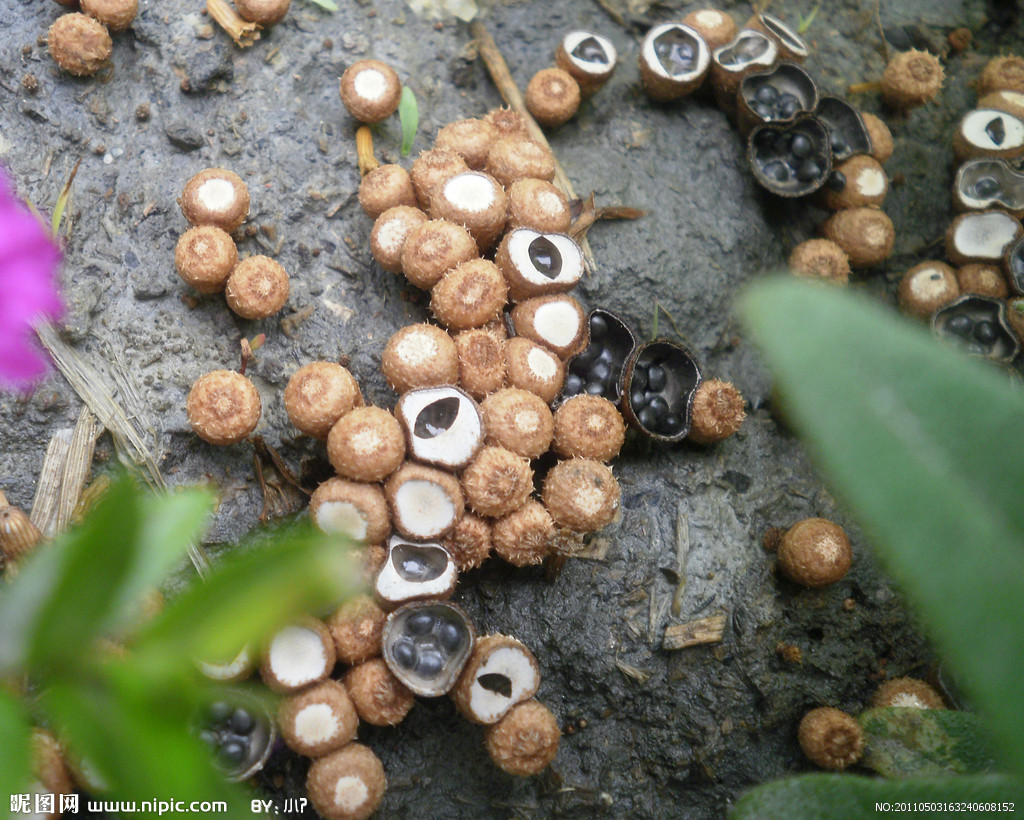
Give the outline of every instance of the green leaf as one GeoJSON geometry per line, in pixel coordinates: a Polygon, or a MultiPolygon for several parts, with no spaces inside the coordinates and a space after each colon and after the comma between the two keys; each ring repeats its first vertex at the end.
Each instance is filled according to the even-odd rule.
{"type": "Polygon", "coordinates": [[[990,719],[997,748],[1014,771],[1024,774],[1024,713],[1018,698],[1024,687],[1024,631],[1019,627],[1024,599],[1024,509],[1019,492],[1024,483],[1024,437],[1020,433],[1024,399],[995,368],[940,346],[926,331],[863,297],[792,280],[777,280],[752,287],[741,300],[741,311],[774,374],[793,426],[805,436],[832,487],[847,501],[911,603],[915,604],[944,655],[960,672],[975,703],[990,719]]]}
{"type": "Polygon", "coordinates": [[[821,8],[821,4],[819,1],[807,16],[806,18],[799,14],[799,24],[797,30],[798,34],[803,35],[810,28],[821,8]]]}
{"type": "Polygon", "coordinates": [[[411,151],[418,127],[418,106],[415,94],[408,86],[403,86],[398,110],[403,134],[401,152],[402,156],[408,156],[411,151]]]}
{"type": "Polygon", "coordinates": [[[11,795],[24,793],[30,777],[30,728],[27,716],[20,701],[6,692],[0,689],[0,768],[0,807],[11,795]]]}
{"type": "Polygon", "coordinates": [[[142,632],[136,645],[136,654],[155,670],[168,669],[194,660],[231,658],[246,644],[258,645],[278,628],[306,614],[321,612],[339,603],[358,586],[359,573],[350,557],[345,540],[315,531],[306,521],[276,535],[270,547],[261,546],[230,557],[214,568],[207,579],[190,587],[142,632]]]}
{"type": "MultiPolygon", "coordinates": [[[[894,808],[879,809],[878,804],[919,803],[932,804],[947,802],[958,803],[1012,803],[1019,809],[1024,799],[1024,784],[1014,779],[999,775],[982,775],[929,779],[890,781],[847,774],[812,774],[779,780],[757,788],[741,797],[728,814],[729,820],[862,820],[869,817],[890,816],[894,808]]],[[[959,816],[936,806],[905,810],[914,817],[936,817],[959,816]]],[[[966,811],[962,815],[1001,817],[1006,815],[980,811],[966,811]]]]}
{"type": "Polygon", "coordinates": [[[338,11],[338,7],[334,1],[335,0],[308,0],[308,1],[328,11],[334,12],[338,11]]]}
{"type": "Polygon", "coordinates": [[[862,764],[886,777],[935,777],[946,775],[979,773],[993,770],[995,762],[981,719],[973,713],[941,709],[903,708],[879,708],[866,710],[857,717],[865,733],[865,750],[862,764]]]}

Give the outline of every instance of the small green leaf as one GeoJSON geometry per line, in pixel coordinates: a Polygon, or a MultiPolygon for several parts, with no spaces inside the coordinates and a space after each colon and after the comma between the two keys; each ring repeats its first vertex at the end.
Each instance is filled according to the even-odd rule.
{"type": "MultiPolygon", "coordinates": [[[[740,798],[728,814],[729,820],[857,820],[879,816],[890,816],[896,804],[903,804],[905,811],[910,811],[906,804],[923,803],[935,807],[930,809],[922,807],[911,812],[914,817],[942,817],[959,815],[945,812],[940,803],[961,803],[1016,804],[1001,810],[1011,812],[1020,807],[1024,798],[1024,784],[1015,779],[1000,775],[985,775],[893,781],[847,774],[811,774],[776,781],[754,789],[740,798]]],[[[963,816],[1004,816],[988,812],[969,811],[963,816]]]]}
{"type": "Polygon", "coordinates": [[[418,127],[418,106],[415,94],[408,86],[403,86],[398,110],[403,134],[401,152],[402,156],[408,156],[411,151],[418,127]]]}
{"type": "Polygon", "coordinates": [[[807,16],[806,18],[799,14],[799,23],[797,31],[798,34],[803,35],[810,28],[821,8],[821,4],[819,1],[807,16]]]}
{"type": "Polygon", "coordinates": [[[52,216],[51,225],[51,234],[56,240],[61,225],[66,207],[70,199],[73,184],[82,160],[79,158],[71,172],[57,199],[52,216]]]}
{"type": "Polygon", "coordinates": [[[9,796],[25,792],[30,776],[30,726],[21,702],[6,692],[0,689],[0,768],[0,806],[9,799],[9,796]]]}
{"type": "Polygon", "coordinates": [[[865,750],[862,764],[886,777],[936,777],[946,775],[979,773],[992,770],[995,762],[981,719],[973,713],[941,709],[903,708],[868,709],[857,718],[865,732],[865,750]]]}
{"type": "Polygon", "coordinates": [[[865,297],[790,279],[762,283],[750,289],[741,300],[741,311],[775,376],[791,422],[805,437],[835,492],[846,500],[907,597],[917,608],[942,652],[964,680],[973,702],[988,716],[998,751],[1015,772],[1024,774],[1024,713],[1018,700],[1024,688],[1024,631],[1019,627],[1024,594],[1024,508],[1019,492],[1024,483],[1024,436],[1020,435],[1024,398],[996,368],[944,348],[924,330],[865,297]]]}
{"type": "Polygon", "coordinates": [[[308,0],[308,1],[328,11],[334,12],[338,11],[338,7],[334,1],[335,0],[308,0]]]}

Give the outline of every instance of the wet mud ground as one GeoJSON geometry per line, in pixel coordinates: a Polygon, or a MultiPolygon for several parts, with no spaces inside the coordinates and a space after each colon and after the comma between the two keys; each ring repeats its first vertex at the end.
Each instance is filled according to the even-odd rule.
{"type": "MultiPolygon", "coordinates": [[[[557,715],[565,732],[556,762],[542,777],[517,780],[494,769],[483,750],[482,731],[459,718],[449,700],[421,701],[396,730],[362,729],[359,735],[382,759],[390,780],[381,818],[715,818],[747,787],[809,768],[795,742],[795,726],[807,708],[827,704],[858,712],[884,677],[926,673],[932,654],[855,526],[823,487],[803,449],[771,411],[770,381],[730,312],[743,283],[780,268],[793,244],[812,235],[824,215],[803,203],[781,203],[756,189],[737,133],[706,97],[656,107],[640,93],[636,57],[644,29],[680,16],[697,4],[605,4],[622,12],[622,23],[592,1],[491,5],[482,14],[520,86],[547,64],[560,36],[571,27],[590,27],[612,39],[622,56],[616,76],[550,142],[580,193],[648,211],[637,223],[599,223],[589,234],[599,268],[577,292],[584,304],[618,310],[648,339],[660,305],[659,333],[684,340],[702,360],[705,374],[732,380],[749,400],[749,419],[735,438],[710,449],[629,444],[614,465],[623,490],[623,518],[595,544],[596,559],[571,559],[553,582],[541,570],[516,570],[495,559],[465,576],[455,597],[482,630],[518,636],[535,651],[544,674],[539,696],[557,715]],[[815,514],[846,524],[854,542],[854,568],[843,581],[824,591],[805,591],[777,578],[760,541],[763,531],[815,514]],[[722,643],[670,652],[660,648],[666,626],[718,613],[728,616],[722,643]],[[686,557],[678,617],[671,612],[680,553],[686,557]],[[780,643],[798,647],[803,659],[787,663],[776,651],[780,643]]],[[[79,156],[65,266],[64,339],[94,365],[138,388],[140,416],[168,483],[214,482],[224,491],[206,549],[214,556],[256,525],[262,503],[248,446],[213,449],[190,434],[184,411],[186,392],[202,372],[236,364],[239,338],[268,335],[250,369],[265,402],[260,432],[294,468],[315,465],[323,450],[290,428],[280,397],[290,373],[307,361],[348,355],[368,401],[390,406],[395,398],[378,371],[383,344],[396,329],[427,317],[426,298],[373,264],[367,244],[371,225],[358,206],[353,124],[337,99],[337,79],[349,62],[370,56],[390,62],[419,98],[421,121],[413,154],[427,148],[440,125],[494,108],[501,98],[470,51],[466,25],[420,19],[398,0],[342,0],[335,15],[296,0],[287,19],[251,49],[239,50],[201,14],[198,0],[144,0],[132,30],[115,38],[112,72],[95,79],[61,76],[40,41],[61,9],[41,0],[0,0],[0,159],[24,196],[48,211],[79,156]],[[186,226],[175,200],[188,177],[212,164],[234,169],[251,187],[253,233],[239,251],[274,255],[292,274],[292,294],[282,315],[259,323],[239,320],[218,296],[192,299],[173,269],[173,247],[186,226]],[[39,93],[26,94],[20,82],[31,73],[39,93]]],[[[969,84],[989,54],[1021,48],[1024,27],[1002,7],[966,0],[883,2],[882,27],[944,45],[947,31],[963,24],[975,33],[975,48],[947,62],[948,81],[939,103],[889,120],[897,151],[887,168],[894,185],[885,207],[897,226],[896,253],[884,269],[858,273],[856,285],[891,301],[900,272],[933,254],[949,220],[953,124],[975,101],[969,84]]],[[[82,403],[56,375],[28,398],[0,396],[0,484],[13,503],[29,508],[48,439],[56,430],[72,426],[82,403]]],[[[807,35],[813,46],[810,70],[830,93],[878,77],[884,65],[872,1],[825,2],[807,35]]],[[[255,784],[268,797],[303,797],[306,761],[281,749],[255,784]]],[[[375,130],[379,157],[398,161],[399,125],[395,117],[375,130]]],[[[792,22],[812,8],[811,0],[776,0],[771,10],[792,22]]],[[[719,1],[742,23],[750,6],[719,1]]],[[[867,110],[880,111],[871,94],[856,99],[867,110]]],[[[112,454],[104,436],[99,456],[112,454]]]]}

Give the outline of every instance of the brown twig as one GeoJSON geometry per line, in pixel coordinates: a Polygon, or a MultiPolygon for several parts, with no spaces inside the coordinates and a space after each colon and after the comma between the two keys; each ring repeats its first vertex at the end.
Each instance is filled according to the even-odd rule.
{"type": "Polygon", "coordinates": [[[206,9],[209,16],[229,34],[237,45],[243,48],[251,46],[261,37],[260,31],[263,26],[243,20],[232,7],[223,0],[207,0],[206,9]]]}
{"type": "Polygon", "coordinates": [[[881,86],[879,81],[872,81],[853,84],[848,87],[848,94],[855,94],[868,93],[880,91],[881,86]]]}
{"type": "Polygon", "coordinates": [[[372,132],[368,126],[364,125],[358,128],[356,134],[356,141],[358,165],[360,172],[362,178],[378,167],[381,163],[375,158],[372,132]]]}
{"type": "Polygon", "coordinates": [[[637,219],[645,215],[643,210],[622,206],[595,207],[595,195],[593,191],[588,198],[582,202],[582,210],[573,222],[568,233],[575,241],[580,242],[585,238],[587,233],[594,223],[600,220],[637,219]]]}
{"type": "MultiPolygon", "coordinates": [[[[505,102],[524,118],[529,136],[551,150],[550,146],[542,130],[527,109],[523,97],[510,73],[508,66],[496,43],[482,22],[475,20],[469,25],[470,33],[477,42],[480,56],[483,60],[488,72],[505,102]]],[[[575,190],[564,169],[553,152],[555,170],[555,183],[570,200],[577,197],[575,190]]],[[[593,272],[596,268],[596,260],[588,243],[584,236],[580,244],[589,270],[593,272]]]]}

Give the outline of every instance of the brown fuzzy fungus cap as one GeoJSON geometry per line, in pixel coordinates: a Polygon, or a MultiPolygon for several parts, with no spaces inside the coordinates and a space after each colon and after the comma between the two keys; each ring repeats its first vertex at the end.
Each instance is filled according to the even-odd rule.
{"type": "Polygon", "coordinates": [[[307,776],[306,789],[313,807],[326,820],[367,820],[378,809],[386,788],[386,778],[383,766],[374,753],[366,746],[354,742],[312,763],[307,776]]]}
{"type": "Polygon", "coordinates": [[[619,485],[610,468],[596,460],[575,458],[559,462],[548,473],[545,479],[542,494],[543,501],[557,526],[579,532],[589,532],[598,530],[610,524],[618,513],[621,493],[619,485]]]}
{"type": "Polygon", "coordinates": [[[521,508],[528,500],[533,489],[533,474],[529,460],[501,447],[488,446],[483,448],[471,464],[467,467],[462,476],[462,485],[468,505],[478,514],[491,517],[500,517],[521,508]]]}
{"type": "Polygon", "coordinates": [[[862,120],[868,133],[872,148],[870,155],[880,163],[885,163],[891,156],[895,149],[893,137],[887,125],[876,115],[864,111],[860,112],[862,120]]]}
{"type": "Polygon", "coordinates": [[[933,687],[921,680],[908,677],[903,677],[887,681],[878,688],[872,697],[871,705],[876,708],[887,708],[894,707],[928,709],[947,709],[946,705],[940,694],[933,687]]]}
{"type": "Polygon", "coordinates": [[[417,541],[434,540],[449,533],[464,512],[465,505],[462,489],[457,479],[449,473],[407,461],[387,481],[385,488],[395,530],[408,538],[417,541]]]}
{"type": "Polygon", "coordinates": [[[555,170],[554,157],[550,149],[538,142],[524,135],[502,137],[495,141],[488,154],[485,170],[503,186],[508,187],[520,179],[535,178],[550,181],[554,178],[555,170]]]}
{"type": "Polygon", "coordinates": [[[380,481],[398,469],[405,457],[406,447],[405,436],[397,419],[389,411],[376,407],[368,406],[353,409],[339,420],[330,431],[327,442],[328,457],[332,465],[339,474],[354,481],[373,482],[380,481]]]}
{"type": "Polygon", "coordinates": [[[604,397],[588,395],[578,395],[570,398],[558,407],[554,414],[554,433],[553,446],[556,453],[563,457],[588,458],[603,462],[609,461],[617,456],[625,440],[625,423],[616,405],[604,397]]]}
{"type": "Polygon", "coordinates": [[[498,136],[498,130],[486,119],[464,119],[448,124],[440,129],[435,140],[435,148],[453,152],[462,157],[470,169],[479,170],[484,167],[490,147],[498,136]]]}
{"type": "Polygon", "coordinates": [[[848,256],[836,243],[826,239],[811,239],[798,244],[791,253],[788,262],[789,269],[795,275],[844,286],[849,283],[850,267],[848,256]]]}
{"type": "Polygon", "coordinates": [[[850,542],[843,528],[833,522],[820,518],[807,518],[789,528],[783,536],[778,548],[778,566],[785,576],[796,583],[806,587],[819,588],[835,583],[843,578],[849,570],[852,562],[852,550],[850,542]]]}
{"type": "Polygon", "coordinates": [[[570,73],[561,68],[546,68],[537,72],[528,83],[525,94],[525,103],[531,114],[538,123],[545,127],[557,127],[569,121],[577,113],[581,100],[580,86],[570,73]]]}
{"type": "Polygon", "coordinates": [[[390,535],[391,525],[386,499],[381,488],[377,485],[354,482],[335,477],[322,483],[313,494],[309,503],[310,518],[320,530],[327,533],[344,535],[356,542],[371,545],[380,543],[390,535]]]}
{"type": "Polygon", "coordinates": [[[290,7],[291,0],[234,0],[234,4],[240,17],[246,21],[256,23],[262,26],[269,26],[280,22],[286,15],[290,7]]]}
{"type": "Polygon", "coordinates": [[[182,212],[191,225],[213,225],[230,233],[237,229],[247,218],[250,204],[250,196],[246,185],[238,175],[231,171],[219,168],[209,168],[198,173],[189,180],[184,187],[180,201],[182,212]]]}
{"type": "Polygon", "coordinates": [[[176,245],[175,254],[175,267],[182,280],[200,293],[209,294],[222,292],[238,260],[237,248],[230,234],[212,225],[192,227],[183,234],[176,245]]]}
{"type": "Polygon", "coordinates": [[[277,722],[284,742],[290,749],[298,754],[313,758],[321,757],[354,741],[358,730],[359,716],[345,687],[335,680],[329,679],[311,688],[282,700],[278,709],[277,722]]]}
{"type": "Polygon", "coordinates": [[[951,302],[961,295],[956,273],[952,267],[940,261],[928,261],[916,265],[908,270],[901,279],[898,290],[898,302],[902,311],[919,318],[926,319],[939,308],[951,302]]]}
{"type": "Polygon", "coordinates": [[[479,567],[490,554],[492,545],[491,536],[491,525],[488,520],[468,512],[462,516],[455,526],[443,539],[441,543],[458,567],[460,572],[479,567]]]}
{"type": "Polygon", "coordinates": [[[108,63],[112,50],[112,41],[106,27],[89,16],[79,13],[64,14],[52,24],[48,33],[48,44],[51,55],[62,69],[77,76],[85,76],[92,75],[108,63]]]}
{"type": "Polygon", "coordinates": [[[316,361],[302,366],[290,378],[284,392],[283,401],[286,412],[292,424],[302,432],[315,438],[325,440],[334,424],[344,415],[354,408],[364,404],[359,386],[352,374],[343,366],[332,362],[316,361]]]}
{"type": "Polygon", "coordinates": [[[341,77],[339,91],[342,102],[353,117],[361,122],[374,123],[384,120],[397,110],[401,98],[402,86],[398,76],[390,66],[377,60],[368,59],[359,61],[349,66],[341,77]]]}
{"type": "Polygon", "coordinates": [[[585,312],[577,300],[567,294],[553,294],[529,299],[516,305],[511,312],[511,318],[516,334],[541,344],[565,361],[585,348],[589,338],[589,325],[585,312]]]}
{"type": "Polygon", "coordinates": [[[962,294],[976,294],[998,299],[1006,299],[1009,293],[1007,282],[1002,269],[993,265],[974,263],[970,263],[959,268],[956,273],[957,280],[962,294]]]}
{"type": "Polygon", "coordinates": [[[264,653],[260,669],[261,678],[272,691],[279,693],[293,693],[328,678],[336,662],[334,642],[326,626],[319,620],[309,619],[299,624],[291,625],[280,630],[271,638],[264,653]]]}
{"type": "Polygon", "coordinates": [[[687,436],[690,441],[701,444],[711,444],[719,442],[735,434],[740,428],[746,417],[743,397],[733,384],[717,379],[704,380],[698,387],[693,400],[691,412],[691,427],[687,436]]]}
{"type": "Polygon", "coordinates": [[[881,90],[883,99],[887,105],[895,109],[909,109],[933,100],[941,90],[944,79],[944,71],[938,58],[930,53],[913,49],[895,55],[888,63],[881,79],[881,90]]]}
{"type": "Polygon", "coordinates": [[[435,187],[431,197],[430,215],[435,219],[443,219],[463,225],[469,230],[480,250],[488,249],[504,230],[507,210],[507,199],[502,187],[495,178],[481,171],[467,171],[451,177],[435,187]]]}
{"type": "MultiPolygon", "coordinates": [[[[65,759],[63,748],[55,736],[48,731],[33,727],[30,741],[31,763],[32,774],[41,790],[56,795],[70,794],[76,790],[65,759]]],[[[59,817],[60,813],[56,812],[48,816],[59,817]]],[[[35,817],[41,817],[38,813],[35,817]]]]}
{"type": "Polygon", "coordinates": [[[450,695],[457,708],[469,720],[478,724],[491,725],[497,722],[515,705],[534,696],[540,684],[540,668],[532,652],[519,640],[505,635],[494,634],[480,637],[472,654],[450,695]]]}
{"type": "Polygon", "coordinates": [[[681,20],[683,24],[695,30],[704,40],[711,52],[731,42],[737,35],[738,29],[734,19],[727,13],[717,9],[706,8],[692,11],[681,20]]]}
{"type": "Polygon", "coordinates": [[[824,224],[822,228],[824,237],[831,240],[841,247],[848,257],[852,268],[866,268],[879,265],[891,255],[895,239],[895,228],[890,218],[883,211],[873,208],[859,207],[836,212],[824,224]]]}
{"type": "Polygon", "coordinates": [[[977,109],[986,109],[1004,112],[1024,121],[1024,93],[1015,91],[1004,90],[991,92],[980,97],[977,103],[977,109]]]}
{"type": "Polygon", "coordinates": [[[382,658],[374,658],[356,666],[347,672],[342,680],[361,719],[374,726],[395,726],[403,721],[415,703],[415,696],[390,670],[382,658]]]}
{"type": "Polygon", "coordinates": [[[216,370],[202,376],[193,384],[186,401],[186,410],[190,426],[199,437],[211,444],[218,445],[234,444],[248,437],[255,429],[260,419],[262,407],[258,391],[249,379],[234,371],[216,370]]]}
{"type": "Polygon", "coordinates": [[[138,0],[81,0],[81,9],[87,15],[95,19],[113,32],[121,32],[128,28],[135,19],[138,9],[138,0]]]}
{"type": "Polygon", "coordinates": [[[503,336],[488,328],[478,328],[458,333],[454,338],[458,359],[458,384],[475,399],[479,400],[502,387],[506,379],[506,368],[503,336]]]}
{"type": "Polygon", "coordinates": [[[488,442],[504,448],[526,458],[536,459],[549,450],[555,431],[555,419],[546,401],[531,391],[515,388],[506,388],[497,391],[485,398],[481,405],[488,442]]]}
{"type": "Polygon", "coordinates": [[[416,196],[421,208],[429,210],[434,190],[453,176],[471,170],[465,160],[456,152],[441,148],[436,148],[422,152],[414,162],[410,173],[416,196]]]}
{"type": "Polygon", "coordinates": [[[526,122],[518,112],[506,107],[500,107],[489,112],[483,119],[491,125],[496,131],[496,139],[513,136],[527,136],[528,132],[526,122]]]}
{"type": "Polygon", "coordinates": [[[611,41],[606,38],[586,30],[575,30],[565,34],[556,51],[555,60],[557,67],[569,73],[578,84],[581,95],[585,97],[593,95],[604,86],[614,73],[617,63],[617,52],[611,41]]]}
{"type": "Polygon", "coordinates": [[[228,307],[240,317],[251,320],[267,318],[279,312],[285,305],[289,296],[290,286],[288,274],[280,264],[267,256],[258,255],[247,258],[238,263],[228,278],[225,289],[225,297],[228,307]]]}
{"type": "Polygon", "coordinates": [[[485,745],[493,762],[506,773],[519,776],[530,776],[538,774],[550,764],[557,753],[561,732],[556,718],[548,709],[537,701],[532,699],[516,705],[498,722],[488,729],[485,736],[485,745]]]}
{"type": "Polygon", "coordinates": [[[863,751],[864,741],[863,732],[858,722],[850,715],[840,710],[829,707],[821,707],[808,712],[801,720],[798,731],[798,738],[801,748],[808,759],[821,768],[839,771],[843,770],[859,761],[863,751]]]}
{"type": "Polygon", "coordinates": [[[836,166],[835,171],[842,174],[846,182],[839,192],[828,184],[821,189],[821,199],[826,208],[834,210],[863,207],[880,207],[884,201],[889,189],[889,180],[880,163],[869,155],[856,155],[836,166]]]}
{"type": "Polygon", "coordinates": [[[372,256],[384,270],[399,274],[402,270],[402,256],[405,244],[410,234],[417,228],[427,221],[427,216],[419,209],[405,205],[390,208],[382,213],[375,221],[371,231],[370,242],[372,256]]]}
{"type": "Polygon", "coordinates": [[[42,534],[26,513],[16,507],[10,505],[4,494],[0,491],[0,551],[3,555],[4,563],[17,560],[35,548],[43,539],[42,534]]]}
{"type": "Polygon", "coordinates": [[[578,284],[584,272],[585,265],[582,251],[577,243],[568,235],[553,233],[543,234],[534,229],[522,227],[513,229],[505,234],[495,254],[495,261],[508,283],[508,295],[511,300],[517,302],[545,295],[569,291],[578,284]]]}
{"type": "Polygon", "coordinates": [[[386,614],[380,606],[368,595],[361,595],[347,601],[328,618],[326,623],[334,643],[338,660],[349,665],[359,664],[373,657],[380,656],[382,649],[382,637],[386,614]]]}
{"type": "Polygon", "coordinates": [[[565,194],[548,181],[530,178],[519,180],[512,184],[507,191],[508,206],[507,211],[507,227],[511,229],[522,227],[529,228],[542,233],[566,233],[572,224],[571,211],[565,194]]]}
{"type": "Polygon", "coordinates": [[[520,567],[542,563],[549,553],[555,533],[553,518],[541,503],[531,499],[521,508],[498,519],[492,525],[492,544],[495,553],[515,566],[520,567]]]}
{"type": "Polygon", "coordinates": [[[388,340],[382,355],[381,364],[383,373],[390,386],[400,394],[416,388],[458,384],[459,375],[459,358],[455,342],[444,330],[433,325],[423,323],[403,327],[388,340]]]}
{"type": "Polygon", "coordinates": [[[461,263],[451,270],[432,288],[430,307],[438,321],[452,330],[465,330],[480,327],[499,318],[507,298],[508,288],[505,280],[497,266],[493,262],[483,259],[471,259],[461,263]]]}
{"type": "Polygon", "coordinates": [[[985,65],[977,82],[978,95],[983,96],[992,92],[1005,91],[1024,93],[1024,58],[1017,55],[1006,55],[993,58],[985,65]]]}
{"type": "Polygon", "coordinates": [[[547,403],[552,403],[561,391],[565,381],[565,370],[564,365],[557,355],[542,345],[523,337],[515,337],[505,342],[505,355],[508,378],[510,385],[534,393],[547,403]]]}
{"type": "Polygon", "coordinates": [[[361,207],[368,216],[375,219],[391,208],[401,206],[416,207],[418,204],[410,173],[397,164],[383,164],[368,173],[361,181],[358,196],[361,207]]]}
{"type": "Polygon", "coordinates": [[[462,225],[442,219],[425,221],[410,232],[407,237],[401,254],[401,268],[408,281],[417,287],[428,290],[434,287],[446,273],[460,264],[478,257],[478,248],[470,232],[462,225]]]}

